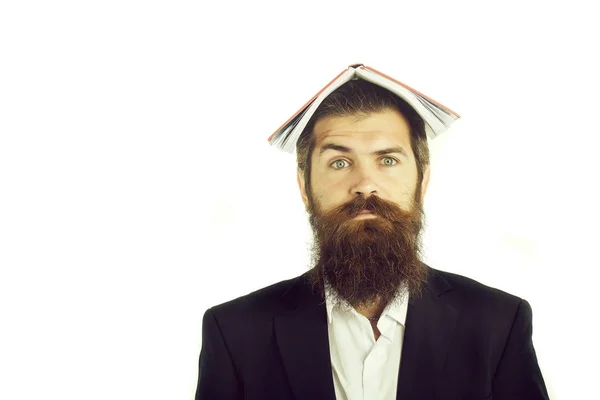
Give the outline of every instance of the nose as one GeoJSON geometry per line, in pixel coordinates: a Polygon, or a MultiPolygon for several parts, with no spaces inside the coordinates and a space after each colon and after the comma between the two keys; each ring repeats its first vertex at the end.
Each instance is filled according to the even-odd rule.
{"type": "Polygon", "coordinates": [[[356,183],[352,186],[351,191],[354,195],[364,196],[366,198],[372,195],[377,194],[377,186],[373,178],[373,174],[364,167],[362,168],[356,168],[356,183]]]}

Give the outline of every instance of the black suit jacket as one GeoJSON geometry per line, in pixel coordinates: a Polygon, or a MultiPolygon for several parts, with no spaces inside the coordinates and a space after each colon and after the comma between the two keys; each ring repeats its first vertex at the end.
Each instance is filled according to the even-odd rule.
{"type": "MultiPolygon", "coordinates": [[[[398,379],[397,400],[427,399],[520,400],[549,399],[538,364],[532,341],[532,310],[527,301],[462,276],[429,268],[427,284],[423,296],[409,302],[398,379]]],[[[306,400],[335,399],[329,348],[325,300],[314,294],[305,274],[294,279],[284,281],[207,310],[203,318],[202,339],[196,400],[240,399],[255,400],[306,400]]]]}

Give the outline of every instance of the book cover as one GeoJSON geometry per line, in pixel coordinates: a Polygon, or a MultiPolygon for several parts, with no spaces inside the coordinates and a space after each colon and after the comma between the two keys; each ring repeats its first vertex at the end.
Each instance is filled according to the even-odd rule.
{"type": "Polygon", "coordinates": [[[319,91],[285,122],[268,138],[270,144],[286,152],[293,153],[298,139],[300,135],[323,100],[334,91],[345,83],[353,79],[362,79],[385,88],[403,99],[423,118],[428,138],[432,139],[447,130],[454,121],[461,116],[447,107],[407,85],[373,68],[359,64],[353,64],[340,73],[319,91]]]}

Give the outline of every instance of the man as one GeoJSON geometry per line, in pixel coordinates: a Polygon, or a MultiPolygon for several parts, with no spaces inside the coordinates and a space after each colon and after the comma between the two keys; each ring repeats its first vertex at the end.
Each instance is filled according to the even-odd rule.
{"type": "Polygon", "coordinates": [[[314,231],[313,266],[307,273],[209,309],[204,316],[196,399],[294,399],[298,400],[339,399],[478,399],[535,400],[548,398],[532,342],[532,317],[530,305],[522,299],[464,277],[434,269],[420,262],[420,238],[423,222],[423,202],[429,182],[429,153],[423,120],[406,102],[384,89],[360,79],[344,84],[324,100],[297,141],[298,185],[314,231]]]}

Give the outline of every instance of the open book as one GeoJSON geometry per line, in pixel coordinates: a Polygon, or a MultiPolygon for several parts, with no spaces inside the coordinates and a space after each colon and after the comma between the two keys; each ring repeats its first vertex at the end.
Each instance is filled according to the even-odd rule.
{"type": "Polygon", "coordinates": [[[350,66],[336,77],[322,89],[288,120],[269,137],[270,144],[290,153],[295,151],[296,143],[300,135],[317,109],[324,99],[343,84],[353,79],[363,79],[391,91],[406,101],[423,118],[428,138],[432,139],[445,131],[456,120],[461,117],[458,114],[437,102],[406,85],[374,69],[360,64],[355,64],[350,66]]]}

